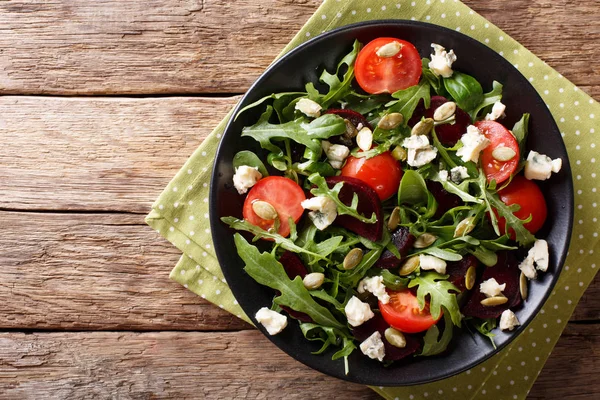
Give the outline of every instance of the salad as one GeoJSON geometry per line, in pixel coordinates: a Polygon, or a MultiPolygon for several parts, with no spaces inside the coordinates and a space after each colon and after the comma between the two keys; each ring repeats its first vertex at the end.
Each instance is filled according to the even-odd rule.
{"type": "Polygon", "coordinates": [[[502,104],[502,83],[494,81],[486,94],[476,78],[452,69],[458,55],[435,43],[429,59],[421,57],[414,45],[398,38],[380,37],[364,45],[356,41],[333,72],[323,70],[318,82],[308,82],[302,92],[273,93],[240,110],[238,115],[258,106],[263,112],[253,125],[244,127],[240,136],[253,138],[262,149],[259,155],[246,149],[233,156],[233,185],[244,198],[243,219],[231,216],[220,219],[235,230],[234,243],[247,272],[255,281],[273,290],[273,303],[257,312],[255,318],[272,336],[286,329],[293,318],[307,340],[322,343],[317,355],[334,346],[333,360],[343,358],[348,372],[347,357],[355,350],[386,364],[409,357],[433,356],[448,350],[455,329],[465,328],[493,339],[495,329],[511,331],[520,324],[514,312],[528,299],[528,281],[548,269],[549,251],[547,242],[534,236],[543,226],[548,214],[545,199],[535,180],[546,180],[561,169],[562,161],[526,148],[529,115],[524,113],[513,127],[502,123],[511,106],[502,104]]]}

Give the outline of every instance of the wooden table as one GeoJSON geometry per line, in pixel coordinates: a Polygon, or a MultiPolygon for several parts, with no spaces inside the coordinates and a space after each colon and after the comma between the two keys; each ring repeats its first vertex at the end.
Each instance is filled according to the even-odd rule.
{"type": "MultiPolygon", "coordinates": [[[[167,279],[170,270],[180,253],[142,222],[156,196],[202,140],[317,8],[319,0],[242,0],[233,2],[214,0],[163,0],[129,1],[103,0],[0,1],[0,291],[0,398],[234,398],[377,398],[368,388],[332,379],[305,367],[279,351],[251,327],[167,279]]],[[[516,0],[493,2],[471,0],[466,3],[506,31],[595,98],[600,100],[600,0],[516,0]]],[[[590,399],[600,397],[600,299],[600,280],[596,279],[585,295],[529,397],[534,398],[590,399]]]]}

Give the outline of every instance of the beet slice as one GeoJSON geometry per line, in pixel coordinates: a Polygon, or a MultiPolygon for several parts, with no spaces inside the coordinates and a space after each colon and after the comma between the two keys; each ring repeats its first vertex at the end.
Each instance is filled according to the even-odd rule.
{"type": "Polygon", "coordinates": [[[391,269],[399,267],[401,262],[408,254],[413,245],[416,238],[412,235],[407,227],[400,227],[392,233],[391,238],[392,242],[396,247],[403,259],[398,259],[393,253],[386,249],[382,254],[378,261],[373,266],[385,269],[391,269]]]}
{"type": "Polygon", "coordinates": [[[325,114],[335,114],[343,118],[349,120],[356,128],[360,123],[365,127],[372,129],[372,127],[363,115],[353,110],[349,109],[330,109],[325,112],[325,114]]]}
{"type": "Polygon", "coordinates": [[[404,348],[399,348],[390,344],[385,338],[385,330],[391,326],[389,325],[380,314],[375,314],[375,316],[361,325],[352,329],[352,332],[356,339],[361,342],[365,340],[376,331],[380,332],[385,348],[385,354],[384,361],[396,361],[415,353],[421,346],[421,341],[419,336],[412,335],[404,333],[407,343],[404,348]]]}
{"type": "MultiPolygon", "coordinates": [[[[451,147],[455,145],[456,143],[466,131],[467,126],[471,124],[471,118],[467,113],[458,107],[457,106],[455,116],[456,116],[454,124],[446,124],[438,126],[435,129],[439,140],[444,146],[451,147]]],[[[432,118],[436,109],[449,100],[442,96],[432,96],[429,109],[425,109],[423,102],[421,101],[415,110],[409,122],[409,126],[413,126],[423,117],[428,118],[432,118]]]]}
{"type": "Polygon", "coordinates": [[[354,193],[358,195],[358,202],[357,211],[362,215],[369,218],[374,212],[378,221],[372,224],[363,222],[349,215],[338,215],[333,223],[338,225],[372,241],[377,241],[381,239],[383,231],[383,212],[381,202],[375,190],[359,179],[345,176],[336,176],[332,177],[327,177],[326,182],[331,189],[339,182],[345,182],[339,194],[340,201],[347,205],[351,204],[354,193]]]}
{"type": "Polygon", "coordinates": [[[446,274],[450,275],[449,276],[448,280],[458,288],[462,292],[466,290],[465,283],[465,276],[468,268],[472,266],[477,267],[478,263],[477,258],[472,255],[465,255],[460,261],[452,262],[447,262],[446,274]]]}
{"type": "Polygon", "coordinates": [[[496,318],[500,316],[503,311],[518,306],[522,300],[520,295],[519,286],[520,271],[518,267],[518,262],[513,252],[498,252],[498,261],[495,266],[486,268],[480,279],[476,283],[472,294],[462,309],[463,315],[481,318],[496,318]],[[493,277],[500,284],[507,284],[503,294],[508,298],[508,302],[502,305],[494,306],[490,307],[484,306],[479,302],[487,297],[481,292],[479,287],[480,283],[493,277]]]}
{"type": "Polygon", "coordinates": [[[441,183],[433,181],[428,180],[426,183],[427,188],[432,194],[438,203],[438,207],[434,216],[436,218],[440,217],[449,210],[462,204],[462,201],[460,197],[452,193],[450,193],[444,189],[441,183]]]}
{"type": "MultiPolygon", "coordinates": [[[[286,250],[282,255],[278,261],[283,265],[285,271],[289,278],[293,280],[297,276],[304,278],[308,272],[306,268],[300,259],[295,253],[286,250]]],[[[291,316],[301,321],[306,322],[313,322],[312,318],[306,314],[301,312],[296,311],[286,306],[279,306],[291,316]]],[[[280,295],[280,292],[277,293],[280,295]]]]}

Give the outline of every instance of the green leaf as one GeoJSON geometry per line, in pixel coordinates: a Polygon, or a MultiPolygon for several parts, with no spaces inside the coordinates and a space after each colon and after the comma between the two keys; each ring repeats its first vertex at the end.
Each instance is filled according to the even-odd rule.
{"type": "Polygon", "coordinates": [[[430,104],[430,85],[426,80],[422,80],[417,84],[406,89],[397,91],[392,94],[393,98],[397,99],[386,104],[389,113],[398,112],[402,114],[404,118],[404,124],[408,123],[420,101],[423,100],[426,108],[429,108],[430,104]]]}
{"type": "Polygon", "coordinates": [[[478,115],[481,110],[501,100],[502,96],[503,85],[497,81],[493,81],[493,87],[491,91],[483,95],[483,99],[481,103],[474,109],[470,112],[471,120],[476,122],[478,115]]]}
{"type": "Polygon", "coordinates": [[[382,276],[384,285],[391,290],[401,290],[407,288],[410,280],[409,278],[401,277],[392,273],[392,272],[387,269],[381,269],[378,275],[382,276]]]}
{"type": "Polygon", "coordinates": [[[288,104],[294,99],[302,96],[306,96],[306,92],[285,92],[281,93],[275,93],[264,97],[246,106],[239,111],[236,116],[234,120],[238,118],[242,113],[252,108],[256,107],[260,105],[266,101],[272,99],[274,100],[274,106],[281,121],[281,114],[280,116],[281,108],[280,104],[288,104]]]}
{"type": "Polygon", "coordinates": [[[275,153],[281,153],[281,149],[270,141],[274,140],[290,139],[309,148],[311,150],[320,154],[321,150],[321,146],[320,141],[313,139],[323,139],[342,134],[347,129],[344,120],[339,116],[332,114],[326,114],[308,123],[305,118],[301,118],[282,124],[274,124],[268,123],[274,109],[269,105],[266,110],[262,115],[257,123],[249,127],[244,127],[242,131],[242,136],[247,136],[251,137],[260,143],[261,147],[275,153]]]}
{"type": "Polygon", "coordinates": [[[515,238],[518,243],[523,246],[527,246],[531,244],[535,241],[534,235],[525,228],[523,225],[531,220],[531,214],[527,220],[522,220],[513,214],[514,207],[509,207],[499,198],[497,194],[488,191],[486,196],[491,206],[498,212],[499,216],[504,217],[506,221],[506,232],[501,233],[503,234],[509,231],[509,227],[513,229],[515,233],[515,238]]]}
{"type": "Polygon", "coordinates": [[[294,280],[290,280],[282,265],[275,258],[271,253],[260,253],[256,247],[250,244],[237,232],[234,236],[234,241],[239,255],[246,265],[243,269],[258,283],[279,291],[282,294],[273,300],[277,305],[289,307],[296,311],[305,313],[311,317],[318,324],[334,328],[343,329],[344,325],[339,322],[331,313],[328,309],[317,303],[311,296],[309,292],[304,286],[301,278],[298,275],[294,280]]]}
{"type": "Polygon", "coordinates": [[[409,284],[409,289],[418,286],[417,293],[417,299],[421,310],[425,307],[426,297],[429,297],[430,311],[433,318],[437,319],[440,315],[442,311],[442,305],[446,310],[446,312],[450,314],[453,324],[460,327],[462,318],[455,293],[461,292],[451,283],[447,279],[447,275],[443,275],[433,272],[426,272],[414,278],[409,284]]]}
{"type": "Polygon", "coordinates": [[[419,356],[431,356],[439,354],[446,350],[453,336],[453,324],[447,312],[444,316],[445,325],[443,333],[440,338],[438,325],[431,326],[427,331],[424,337],[424,342],[423,349],[419,356]]]}
{"type": "Polygon", "coordinates": [[[263,163],[260,159],[256,154],[252,152],[247,150],[243,150],[235,154],[232,163],[235,170],[241,166],[247,166],[257,168],[263,177],[269,176],[268,172],[265,167],[263,163]]]}
{"type": "Polygon", "coordinates": [[[371,250],[368,253],[364,255],[361,261],[354,269],[344,272],[340,274],[340,282],[348,287],[356,287],[359,281],[365,276],[368,271],[375,263],[381,255],[383,248],[371,250]]]}
{"type": "Polygon", "coordinates": [[[489,267],[496,265],[498,258],[496,254],[492,251],[488,249],[483,246],[479,246],[472,250],[468,250],[469,252],[485,265],[489,267]]]}
{"type": "Polygon", "coordinates": [[[357,211],[358,201],[358,197],[355,192],[350,206],[348,206],[339,199],[339,194],[343,186],[344,182],[339,182],[330,190],[324,178],[316,173],[308,176],[308,181],[317,186],[311,190],[311,193],[316,196],[325,196],[330,198],[336,203],[338,215],[348,215],[361,221],[367,223],[375,223],[377,219],[375,212],[370,218],[368,218],[362,215],[357,211]]]}
{"type": "Polygon", "coordinates": [[[451,77],[443,79],[445,88],[450,94],[460,108],[467,112],[471,111],[479,105],[484,99],[482,87],[476,79],[469,75],[455,71],[451,77]]]}
{"type": "Polygon", "coordinates": [[[530,114],[525,113],[519,121],[513,126],[512,132],[516,139],[519,145],[520,154],[522,159],[526,159],[526,141],[528,133],[528,129],[530,114]]]}
{"type": "Polygon", "coordinates": [[[462,258],[462,256],[451,250],[447,250],[436,247],[428,248],[423,250],[422,252],[436,257],[448,261],[460,261],[462,258]]]}
{"type": "Polygon", "coordinates": [[[348,54],[340,61],[334,74],[330,74],[327,70],[324,70],[319,78],[321,82],[329,86],[329,91],[318,101],[324,109],[337,102],[350,92],[351,88],[351,84],[354,77],[354,62],[362,46],[361,43],[355,40],[352,51],[348,54]],[[340,80],[339,76],[343,68],[347,68],[342,80],[340,80]]]}
{"type": "Polygon", "coordinates": [[[366,116],[368,113],[378,109],[383,105],[389,102],[392,98],[388,94],[372,95],[366,95],[358,93],[352,90],[343,98],[347,103],[346,108],[350,109],[366,116]]]}
{"type": "Polygon", "coordinates": [[[472,195],[468,191],[468,187],[469,181],[467,180],[458,185],[453,182],[449,180],[442,180],[437,172],[432,175],[430,179],[434,181],[439,182],[446,191],[450,193],[454,194],[460,197],[464,202],[469,203],[482,204],[483,200],[472,195]]]}
{"type": "Polygon", "coordinates": [[[427,202],[428,198],[428,192],[425,181],[421,175],[416,170],[405,170],[398,190],[398,203],[401,204],[418,205],[427,202]]]}
{"type": "Polygon", "coordinates": [[[481,334],[489,338],[495,350],[496,346],[494,339],[495,335],[491,331],[497,327],[497,319],[493,318],[487,319],[481,319],[477,318],[468,320],[470,326],[474,328],[481,334]]]}

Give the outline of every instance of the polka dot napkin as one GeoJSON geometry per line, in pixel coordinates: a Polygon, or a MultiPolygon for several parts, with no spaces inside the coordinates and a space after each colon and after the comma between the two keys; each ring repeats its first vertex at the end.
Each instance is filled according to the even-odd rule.
{"type": "MultiPolygon", "coordinates": [[[[596,143],[600,129],[597,122],[600,118],[600,105],[506,34],[457,0],[371,1],[352,1],[326,0],[286,48],[282,54],[310,38],[328,30],[344,25],[367,20],[384,19],[411,19],[437,24],[465,33],[492,48],[512,63],[527,77],[544,99],[555,117],[568,150],[575,182],[575,217],[572,243],[566,264],[553,293],[539,314],[525,331],[506,348],[491,359],[470,370],[451,378],[425,385],[397,388],[372,388],[387,399],[425,399],[429,398],[462,399],[520,399],[525,397],[555,345],[581,296],[597,271],[594,253],[600,251],[598,236],[600,225],[596,217],[600,197],[598,193],[600,168],[596,168],[596,143]]],[[[210,172],[216,148],[229,115],[215,129],[180,170],[154,204],[146,222],[181,250],[184,254],[172,272],[170,277],[193,292],[247,321],[226,283],[213,251],[208,218],[208,204],[210,172]]]]}

